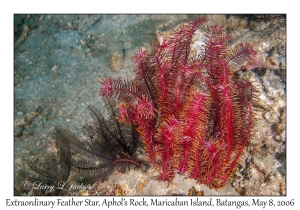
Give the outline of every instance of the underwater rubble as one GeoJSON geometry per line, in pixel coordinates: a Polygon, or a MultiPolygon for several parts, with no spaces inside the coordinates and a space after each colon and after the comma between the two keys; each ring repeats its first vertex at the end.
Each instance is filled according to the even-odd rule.
{"type": "MultiPolygon", "coordinates": [[[[35,165],[26,160],[33,160],[36,156],[47,164],[47,154],[55,155],[57,159],[60,150],[53,134],[59,124],[82,142],[87,142],[90,138],[81,128],[94,122],[86,107],[96,107],[106,120],[110,117],[105,112],[105,101],[98,96],[99,88],[98,80],[113,77],[131,80],[134,76],[132,58],[141,46],[150,51],[154,43],[180,24],[193,19],[196,15],[56,15],[15,15],[14,98],[14,150],[15,188],[18,195],[33,195],[32,191],[22,188],[25,178],[17,172],[25,168],[29,170],[35,165]]],[[[146,164],[134,170],[127,170],[125,174],[125,169],[111,171],[105,179],[89,180],[87,174],[82,176],[71,170],[68,180],[83,184],[92,188],[70,191],[68,195],[190,195],[192,189],[205,195],[286,195],[286,53],[286,21],[284,15],[265,16],[205,15],[208,25],[218,24],[224,25],[234,38],[229,44],[233,46],[240,42],[251,42],[258,53],[257,60],[245,64],[245,69],[237,74],[239,78],[248,80],[255,84],[258,94],[253,103],[255,117],[252,137],[246,147],[243,157],[239,162],[238,169],[224,187],[214,191],[205,185],[198,185],[194,179],[186,179],[181,175],[176,175],[172,184],[154,179],[155,169],[146,164]]],[[[191,54],[197,55],[197,51],[202,49],[203,33],[201,28],[196,31],[191,43],[191,54]]],[[[135,158],[143,163],[147,160],[145,152],[140,145],[135,148],[135,158]]],[[[35,177],[25,172],[25,176],[33,181],[35,177]]],[[[78,158],[75,153],[73,148],[72,156],[78,158]]]]}

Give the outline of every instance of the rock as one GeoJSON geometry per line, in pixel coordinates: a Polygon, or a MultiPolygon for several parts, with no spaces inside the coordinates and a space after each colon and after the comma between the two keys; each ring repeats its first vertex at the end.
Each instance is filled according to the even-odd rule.
{"type": "Polygon", "coordinates": [[[24,119],[25,118],[17,118],[19,119],[15,119],[14,124],[14,126],[22,126],[27,125],[27,124],[24,119]]]}
{"type": "Polygon", "coordinates": [[[112,64],[113,70],[114,72],[118,72],[123,68],[124,64],[124,57],[123,53],[119,52],[114,52],[116,53],[113,53],[111,61],[111,66],[112,64]]]}
{"type": "Polygon", "coordinates": [[[14,126],[23,126],[31,124],[32,120],[40,114],[41,110],[41,108],[40,107],[36,107],[34,110],[25,116],[23,115],[19,115],[15,116],[16,119],[14,121],[14,126]]]}
{"type": "Polygon", "coordinates": [[[32,112],[27,115],[26,116],[24,119],[27,125],[31,123],[34,118],[39,115],[39,113],[35,111],[32,112]]]}
{"type": "Polygon", "coordinates": [[[22,134],[23,129],[24,131],[24,127],[19,125],[17,126],[15,126],[14,129],[14,137],[20,137],[22,134]]]}
{"type": "Polygon", "coordinates": [[[22,131],[22,135],[27,136],[31,135],[35,132],[34,131],[32,127],[28,128],[26,128],[22,131]]]}
{"type": "Polygon", "coordinates": [[[264,118],[270,123],[276,123],[277,122],[277,118],[275,117],[274,116],[272,112],[267,112],[264,114],[264,118]]]}

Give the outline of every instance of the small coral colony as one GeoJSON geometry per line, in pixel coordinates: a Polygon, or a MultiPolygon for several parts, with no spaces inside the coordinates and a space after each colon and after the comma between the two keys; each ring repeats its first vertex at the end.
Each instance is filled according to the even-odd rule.
{"type": "Polygon", "coordinates": [[[206,23],[205,18],[199,17],[167,35],[155,46],[151,53],[141,48],[133,58],[135,66],[135,78],[131,81],[114,78],[107,78],[100,81],[100,95],[107,100],[108,121],[95,107],[89,107],[94,124],[83,126],[89,137],[89,141],[84,143],[78,140],[64,129],[56,128],[58,140],[64,142],[64,152],[67,148],[85,156],[85,162],[70,160],[61,162],[80,173],[84,171],[89,171],[93,179],[106,175],[113,167],[124,174],[129,166],[141,167],[141,162],[135,158],[135,153],[139,144],[143,145],[149,161],[156,171],[155,177],[171,184],[176,174],[182,174],[188,178],[196,179],[198,183],[205,184],[214,189],[223,187],[236,169],[247,143],[251,137],[251,130],[253,122],[253,110],[251,101],[255,94],[255,89],[250,81],[239,78],[237,72],[241,70],[244,63],[254,58],[257,54],[249,43],[241,43],[229,49],[228,43],[233,39],[222,26],[214,25],[204,27],[205,37],[203,41],[203,47],[197,56],[191,57],[191,43],[197,29],[206,23]],[[88,159],[99,160],[97,165],[87,162],[88,159]]]}

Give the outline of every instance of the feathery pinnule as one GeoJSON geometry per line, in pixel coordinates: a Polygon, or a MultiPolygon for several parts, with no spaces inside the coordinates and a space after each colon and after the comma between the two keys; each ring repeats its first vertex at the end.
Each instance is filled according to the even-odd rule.
{"type": "Polygon", "coordinates": [[[240,70],[245,61],[255,57],[256,53],[248,42],[237,44],[232,50],[228,46],[228,42],[234,38],[224,30],[224,26],[214,25],[205,27],[204,47],[197,58],[191,58],[190,54],[192,38],[197,29],[207,21],[203,18],[199,18],[182,25],[164,38],[154,47],[154,51],[150,54],[141,49],[134,58],[135,68],[135,77],[133,81],[129,81],[109,78],[101,82],[102,96],[119,100],[120,115],[118,119],[122,122],[137,125],[137,130],[140,134],[150,161],[158,172],[158,179],[167,181],[171,183],[176,173],[181,173],[213,188],[223,187],[235,169],[238,161],[242,154],[245,147],[251,136],[252,120],[252,108],[251,101],[255,90],[249,81],[241,80],[236,77],[235,72],[240,70]]]}

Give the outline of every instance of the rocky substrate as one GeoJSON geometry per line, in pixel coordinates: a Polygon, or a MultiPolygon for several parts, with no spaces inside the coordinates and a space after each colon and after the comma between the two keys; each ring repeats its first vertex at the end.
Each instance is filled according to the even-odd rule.
{"type": "MultiPolygon", "coordinates": [[[[54,126],[58,125],[69,130],[80,139],[85,139],[81,127],[91,121],[87,109],[87,105],[94,105],[104,113],[104,104],[98,96],[99,86],[97,80],[110,76],[130,79],[134,76],[131,58],[138,50],[142,46],[151,51],[151,46],[159,39],[170,30],[182,22],[192,19],[194,15],[33,15],[21,15],[15,17],[14,97],[14,134],[15,172],[22,168],[29,169],[25,160],[34,157],[40,157],[41,161],[46,152],[56,154],[58,150],[53,135],[54,126]]],[[[257,97],[253,102],[255,113],[255,125],[253,129],[253,136],[246,149],[244,156],[239,163],[239,168],[225,188],[211,191],[207,186],[197,184],[195,180],[184,178],[178,174],[172,184],[159,181],[153,178],[154,170],[150,167],[137,170],[129,170],[125,175],[116,171],[111,174],[107,180],[90,183],[93,187],[89,190],[68,191],[67,195],[186,195],[190,194],[205,195],[285,195],[286,177],[286,65],[286,34],[285,17],[279,15],[267,16],[207,15],[208,24],[218,23],[226,26],[235,38],[232,42],[232,46],[239,42],[251,41],[258,52],[258,58],[251,63],[245,64],[245,70],[240,72],[238,76],[247,78],[253,82],[257,90],[257,97]]],[[[34,195],[40,193],[23,188],[24,178],[15,173],[15,186],[21,195],[34,195]]],[[[196,55],[201,46],[203,32],[201,27],[196,33],[192,46],[191,54],[196,55]]],[[[69,181],[76,181],[81,180],[71,171],[69,181]]],[[[137,155],[144,156],[143,151],[139,150],[137,155]]]]}

